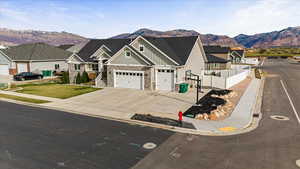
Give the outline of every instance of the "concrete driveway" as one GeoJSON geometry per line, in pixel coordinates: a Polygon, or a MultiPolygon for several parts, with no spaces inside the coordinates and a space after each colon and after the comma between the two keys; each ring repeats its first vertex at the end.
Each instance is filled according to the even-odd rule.
{"type": "MultiPolygon", "coordinates": [[[[97,115],[110,117],[115,118],[128,119],[136,113],[157,115],[162,117],[166,117],[173,118],[177,119],[177,114],[179,110],[185,111],[193,104],[195,103],[196,92],[195,89],[191,89],[188,93],[183,94],[171,92],[145,91],[130,89],[105,88],[105,89],[98,91],[75,97],[68,99],[45,104],[46,105],[51,107],[93,115],[97,115]]],[[[200,96],[201,97],[209,91],[205,90],[200,96]]]]}

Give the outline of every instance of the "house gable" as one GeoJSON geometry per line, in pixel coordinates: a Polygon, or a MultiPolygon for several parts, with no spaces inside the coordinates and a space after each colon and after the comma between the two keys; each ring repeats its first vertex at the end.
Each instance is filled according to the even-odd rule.
{"type": "Polygon", "coordinates": [[[10,63],[10,59],[0,50],[0,64],[9,64],[10,63]]]}
{"type": "Polygon", "coordinates": [[[193,47],[188,59],[185,65],[185,69],[187,70],[191,70],[192,72],[192,73],[196,74],[201,75],[201,71],[205,69],[205,58],[204,54],[201,49],[202,44],[201,43],[199,37],[193,47]]]}
{"type": "Polygon", "coordinates": [[[141,56],[140,55],[137,51],[135,51],[128,46],[125,46],[109,60],[108,64],[111,65],[117,64],[118,65],[151,65],[151,63],[141,56]],[[126,53],[127,51],[131,53],[131,56],[126,56],[126,53]]]}
{"type": "Polygon", "coordinates": [[[83,62],[84,62],[80,57],[75,54],[74,54],[66,60],[68,61],[66,62],[70,63],[79,64],[83,62]]]}
{"type": "Polygon", "coordinates": [[[92,59],[92,57],[101,58],[105,58],[107,59],[111,57],[111,55],[109,54],[111,51],[109,48],[104,45],[102,45],[95,53],[90,56],[92,59]]]}
{"type": "Polygon", "coordinates": [[[141,45],[142,46],[144,47],[144,51],[142,52],[141,52],[144,56],[148,58],[152,61],[153,61],[155,65],[176,65],[176,63],[173,63],[175,62],[171,60],[161,52],[154,47],[152,46],[155,46],[149,43],[151,42],[147,42],[144,38],[140,37],[141,38],[138,38],[131,44],[135,49],[139,51],[141,45]]]}

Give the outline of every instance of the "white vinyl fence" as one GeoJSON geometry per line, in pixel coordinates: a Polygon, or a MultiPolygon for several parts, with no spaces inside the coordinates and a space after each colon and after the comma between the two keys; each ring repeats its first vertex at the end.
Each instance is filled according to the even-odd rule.
{"type": "Polygon", "coordinates": [[[259,62],[258,58],[243,58],[241,62],[243,63],[257,65],[259,64],[259,62]]]}
{"type": "Polygon", "coordinates": [[[243,66],[245,65],[241,66],[241,67],[229,70],[204,71],[202,78],[202,86],[207,87],[217,88],[224,89],[228,89],[233,86],[239,83],[245,79],[250,75],[251,71],[251,67],[249,66],[243,66]]]}

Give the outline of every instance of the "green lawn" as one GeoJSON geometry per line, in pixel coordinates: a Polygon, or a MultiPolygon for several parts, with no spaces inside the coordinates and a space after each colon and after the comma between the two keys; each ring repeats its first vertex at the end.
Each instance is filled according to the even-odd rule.
{"type": "Polygon", "coordinates": [[[16,91],[20,93],[21,93],[37,95],[42,96],[51,97],[56,98],[65,99],[76,96],[96,91],[101,89],[96,88],[81,86],[70,85],[58,84],[28,84],[24,85],[17,86],[22,88],[23,89],[16,91]]]}
{"type": "Polygon", "coordinates": [[[34,103],[36,104],[49,103],[49,101],[34,99],[23,97],[11,95],[4,94],[0,94],[0,98],[10,99],[24,102],[34,103]]]}

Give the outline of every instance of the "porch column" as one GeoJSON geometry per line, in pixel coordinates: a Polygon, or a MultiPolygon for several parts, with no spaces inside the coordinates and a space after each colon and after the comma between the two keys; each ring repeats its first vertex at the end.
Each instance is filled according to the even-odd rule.
{"type": "Polygon", "coordinates": [[[103,60],[101,59],[99,59],[98,64],[98,71],[101,72],[103,71],[103,60]]]}

